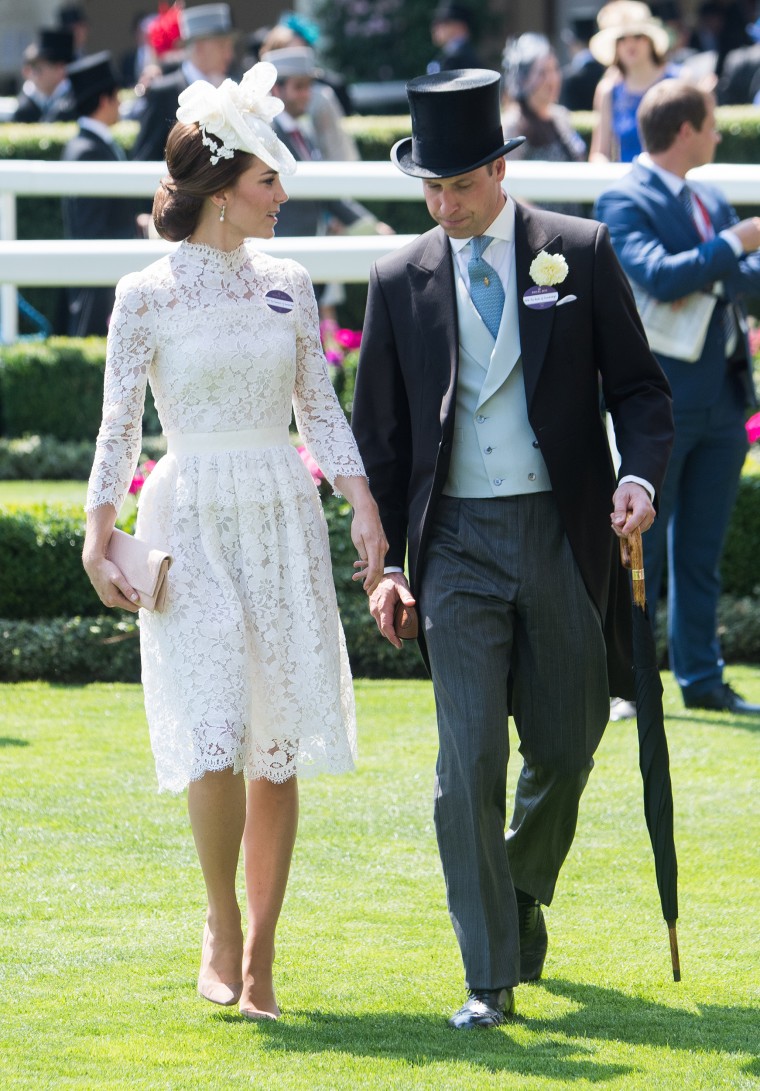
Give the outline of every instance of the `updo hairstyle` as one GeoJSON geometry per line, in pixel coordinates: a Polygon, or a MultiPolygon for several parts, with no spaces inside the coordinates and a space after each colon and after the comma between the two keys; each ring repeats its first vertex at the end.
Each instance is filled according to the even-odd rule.
{"type": "Polygon", "coordinates": [[[230,188],[251,165],[255,158],[252,154],[236,150],[230,159],[221,158],[214,166],[210,160],[211,152],[202,142],[202,135],[198,125],[177,122],[170,132],[165,151],[168,173],[162,180],[154,198],[152,215],[155,228],[161,237],[170,241],[182,241],[192,234],[196,226],[205,200],[222,190],[230,188]]]}

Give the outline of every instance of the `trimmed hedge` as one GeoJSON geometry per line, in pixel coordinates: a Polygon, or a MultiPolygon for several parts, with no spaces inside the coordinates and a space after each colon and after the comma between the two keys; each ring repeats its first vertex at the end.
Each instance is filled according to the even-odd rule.
{"type": "MultiPolygon", "coordinates": [[[[61,441],[49,436],[32,435],[23,438],[7,439],[0,438],[0,480],[87,480],[92,466],[94,450],[94,440],[61,441]]],[[[162,436],[149,436],[143,435],[140,463],[150,458],[156,460],[166,451],[166,439],[162,436]]]]}
{"type": "Polygon", "coordinates": [[[727,537],[721,566],[723,589],[726,594],[737,596],[755,596],[757,600],[755,609],[760,616],[760,473],[753,473],[742,477],[727,537]]]}
{"type": "MultiPolygon", "coordinates": [[[[102,621],[102,608],[81,566],[81,552],[84,535],[83,515],[77,507],[40,507],[18,510],[0,509],[0,602],[0,680],[41,677],[72,681],[84,678],[135,680],[139,675],[136,650],[103,641],[126,630],[113,627],[133,620],[115,612],[102,621]],[[46,656],[58,637],[66,645],[46,656]],[[117,665],[109,664],[113,647],[117,665]]],[[[725,594],[721,602],[720,630],[724,653],[729,660],[760,661],[760,554],[755,545],[760,539],[760,475],[742,478],[736,520],[731,524],[723,569],[725,594]]],[[[354,674],[365,677],[423,677],[425,672],[416,645],[408,645],[399,653],[380,636],[368,611],[366,597],[351,579],[354,551],[350,538],[350,508],[345,501],[330,495],[324,502],[338,602],[354,674]]]]}
{"type": "Polygon", "coordinates": [[[82,568],[81,555],[84,539],[84,522],[81,510],[73,506],[52,506],[42,505],[16,511],[0,507],[0,556],[4,557],[0,570],[0,619],[29,620],[97,614],[103,609],[82,568]]]}
{"type": "Polygon", "coordinates": [[[107,616],[36,621],[0,621],[0,681],[11,682],[42,679],[62,683],[111,682],[138,682],[140,677],[139,631],[133,615],[115,611],[107,616]]]}
{"type": "MultiPolygon", "coordinates": [[[[120,676],[108,674],[108,650],[112,644],[102,645],[102,634],[89,628],[97,624],[108,637],[114,633],[99,620],[103,609],[81,565],[81,554],[84,538],[84,514],[75,506],[40,506],[24,509],[0,508],[0,554],[4,559],[0,572],[0,680],[39,677],[73,680],[83,677],[107,681],[120,676]],[[64,648],[50,660],[50,669],[44,667],[44,656],[58,632],[67,643],[75,637],[92,647],[92,671],[89,675],[81,665],[86,662],[86,653],[64,648]],[[28,664],[25,641],[30,641],[28,664]]],[[[339,605],[352,666],[356,676],[379,677],[423,677],[424,667],[415,645],[398,652],[380,636],[368,610],[366,596],[351,579],[355,552],[350,538],[349,507],[345,501],[331,496],[324,501],[339,605]]],[[[115,611],[107,617],[124,620],[125,615],[115,611]]],[[[123,655],[118,662],[131,662],[125,649],[123,655]]]]}
{"type": "MultiPolygon", "coordinates": [[[[105,615],[25,621],[0,620],[0,683],[42,679],[64,683],[107,681],[138,682],[140,678],[138,627],[132,615],[115,611],[105,615]]],[[[354,677],[426,677],[419,653],[413,645],[398,653],[379,635],[373,622],[367,622],[366,603],[361,596],[365,612],[359,633],[343,605],[342,614],[354,677]]],[[[728,662],[757,663],[760,658],[760,611],[756,598],[723,595],[719,603],[718,630],[724,656],[728,662]]],[[[667,650],[663,625],[658,623],[658,650],[660,667],[667,667],[667,650]]]]}
{"type": "MultiPolygon", "coordinates": [[[[7,346],[0,346],[0,435],[11,438],[27,435],[43,435],[67,442],[89,439],[94,442],[100,423],[102,411],[106,342],[103,337],[82,339],[56,337],[43,341],[23,341],[7,346]]],[[[160,433],[160,426],[151,395],[148,389],[143,420],[144,431],[150,435],[160,433]]]]}

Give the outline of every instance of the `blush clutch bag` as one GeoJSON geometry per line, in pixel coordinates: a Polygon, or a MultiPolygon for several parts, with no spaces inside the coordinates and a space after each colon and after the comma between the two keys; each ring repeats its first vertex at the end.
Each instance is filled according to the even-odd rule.
{"type": "Polygon", "coordinates": [[[168,580],[168,573],[172,563],[172,558],[168,553],[152,547],[145,541],[114,528],[105,556],[118,567],[139,596],[139,606],[150,611],[161,612],[165,603],[168,580]]]}

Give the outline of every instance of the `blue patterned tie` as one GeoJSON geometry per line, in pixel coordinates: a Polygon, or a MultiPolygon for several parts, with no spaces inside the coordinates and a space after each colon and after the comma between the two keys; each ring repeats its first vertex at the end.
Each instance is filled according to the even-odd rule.
{"type": "MultiPolygon", "coordinates": [[[[727,300],[721,318],[727,356],[732,356],[738,342],[739,327],[733,304],[727,300]]],[[[698,217],[691,188],[685,182],[679,194],[679,199],[686,210],[693,224],[697,229],[700,237],[704,239],[706,227],[703,220],[698,217]],[[705,226],[700,228],[700,222],[705,226]]],[[[714,237],[714,231],[711,224],[710,229],[714,237]]]]}
{"type": "Polygon", "coordinates": [[[496,270],[481,255],[493,239],[486,235],[471,238],[471,257],[468,264],[468,271],[470,282],[470,293],[472,301],[492,336],[496,338],[500,324],[505,298],[504,288],[496,270]]]}

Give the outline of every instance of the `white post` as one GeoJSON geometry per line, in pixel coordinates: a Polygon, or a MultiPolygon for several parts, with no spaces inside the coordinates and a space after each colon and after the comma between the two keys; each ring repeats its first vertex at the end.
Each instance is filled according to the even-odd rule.
{"type": "MultiPolygon", "coordinates": [[[[8,344],[15,342],[18,336],[18,312],[17,289],[14,284],[3,284],[0,288],[0,342],[8,344]]],[[[17,228],[16,207],[16,198],[15,193],[0,193],[0,238],[4,241],[15,241],[17,228]]]]}

